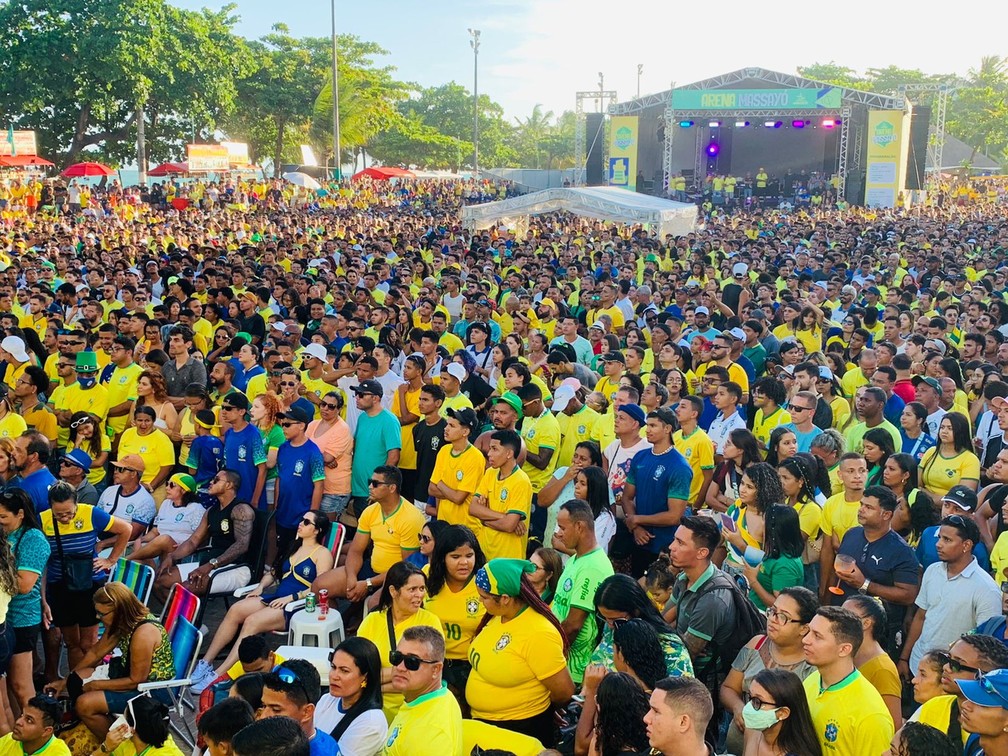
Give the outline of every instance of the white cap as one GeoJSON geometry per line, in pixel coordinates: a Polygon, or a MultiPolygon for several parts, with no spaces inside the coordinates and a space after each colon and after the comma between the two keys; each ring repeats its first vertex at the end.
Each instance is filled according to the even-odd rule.
{"type": "Polygon", "coordinates": [[[705,306],[700,306],[695,309],[695,314],[698,315],[702,314],[710,316],[710,310],[705,306]]]}
{"type": "Polygon", "coordinates": [[[606,333],[606,327],[603,321],[597,321],[591,325],[589,329],[593,328],[601,330],[604,333],[606,333]]]}
{"type": "Polygon", "coordinates": [[[832,381],[834,377],[832,370],[828,367],[824,366],[819,366],[819,376],[820,378],[832,381]]]}
{"type": "Polygon", "coordinates": [[[325,362],[327,358],[327,350],[322,344],[314,343],[310,343],[303,348],[302,353],[302,357],[308,356],[313,357],[325,362]]]}
{"type": "Polygon", "coordinates": [[[575,393],[573,388],[567,385],[562,384],[555,390],[553,403],[551,409],[557,413],[562,412],[568,405],[570,400],[574,398],[575,393]]]}
{"type": "Polygon", "coordinates": [[[17,362],[22,363],[29,361],[29,356],[26,350],[25,343],[21,337],[17,336],[6,336],[0,343],[0,348],[12,355],[17,362]]]}
{"type": "Polygon", "coordinates": [[[743,276],[748,274],[748,264],[740,262],[733,265],[733,276],[743,276]]]}
{"type": "Polygon", "coordinates": [[[277,331],[282,334],[284,334],[288,331],[286,325],[282,322],[277,322],[271,323],[271,329],[277,331]]]}
{"type": "Polygon", "coordinates": [[[463,366],[455,362],[450,362],[445,369],[445,372],[455,378],[460,382],[464,381],[466,377],[466,372],[463,366]]]}

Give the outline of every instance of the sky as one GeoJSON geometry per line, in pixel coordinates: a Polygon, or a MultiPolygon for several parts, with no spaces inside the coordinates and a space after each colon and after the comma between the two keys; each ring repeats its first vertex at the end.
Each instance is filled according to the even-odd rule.
{"type": "MultiPolygon", "coordinates": [[[[966,74],[985,55],[1008,53],[1001,44],[1002,24],[992,23],[990,2],[960,0],[953,4],[930,2],[913,4],[867,0],[822,3],[794,0],[724,0],[720,3],[619,0],[607,4],[594,0],[366,0],[362,2],[336,1],[337,29],[377,43],[390,52],[380,63],[395,66],[400,79],[431,87],[454,80],[472,90],[473,60],[467,28],[480,29],[479,90],[501,104],[508,119],[527,117],[537,103],[557,114],[575,107],[576,91],[597,90],[601,71],[606,89],[615,89],[621,102],[637,94],[637,65],[642,63],[641,94],[647,94],[750,66],[793,74],[798,66],[831,60],[856,70],[893,65],[936,73],[966,74]]],[[[235,0],[241,20],[235,31],[247,37],[261,37],[277,22],[286,24],[295,36],[327,36],[331,27],[330,3],[325,0],[235,0]]],[[[221,7],[222,0],[169,0],[182,7],[221,7]]]]}

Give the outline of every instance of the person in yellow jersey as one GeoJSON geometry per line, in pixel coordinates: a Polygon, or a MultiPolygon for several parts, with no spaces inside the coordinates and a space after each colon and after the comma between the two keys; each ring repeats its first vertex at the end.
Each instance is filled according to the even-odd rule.
{"type": "Polygon", "coordinates": [[[867,754],[882,753],[887,749],[894,732],[894,722],[881,696],[872,684],[855,668],[854,658],[863,640],[862,620],[855,613],[839,607],[820,607],[810,622],[802,643],[806,661],[817,668],[803,682],[817,737],[825,753],[841,756],[863,756],[867,754]]]}
{"type": "Polygon", "coordinates": [[[40,398],[48,389],[49,381],[43,370],[36,366],[29,366],[19,379],[14,389],[15,410],[25,421],[29,429],[35,429],[42,433],[52,444],[57,440],[58,428],[55,414],[40,398]]]}
{"type": "Polygon", "coordinates": [[[556,415],[561,439],[558,451],[556,468],[570,466],[578,443],[592,440],[596,432],[596,425],[601,417],[598,412],[581,402],[574,388],[570,385],[561,385],[556,391],[551,409],[556,415]]]}
{"type": "Polygon", "coordinates": [[[19,336],[6,336],[0,343],[0,360],[6,364],[3,380],[10,390],[14,389],[18,380],[30,363],[30,357],[27,351],[24,340],[19,336]]]}
{"type": "Polygon", "coordinates": [[[0,756],[24,756],[28,754],[35,756],[70,756],[71,752],[66,743],[55,736],[54,729],[62,720],[62,711],[55,698],[43,695],[38,695],[30,699],[14,723],[12,732],[0,738],[0,756]]]}
{"type": "Polygon", "coordinates": [[[426,578],[420,568],[408,562],[397,562],[387,572],[376,609],[365,617],[358,630],[358,636],[369,640],[377,646],[382,665],[381,673],[383,700],[383,711],[388,722],[392,722],[403,702],[403,697],[391,687],[393,668],[390,664],[390,656],[397,641],[407,628],[424,625],[432,627],[440,635],[442,631],[442,623],[438,617],[422,607],[426,592],[426,578]]]}
{"type": "Polygon", "coordinates": [[[472,403],[468,396],[461,392],[462,382],[466,380],[467,375],[465,369],[460,363],[450,362],[443,369],[440,374],[439,384],[444,392],[445,396],[440,412],[443,417],[448,417],[448,410],[460,410],[466,408],[472,408],[472,403]]]}
{"type": "Polygon", "coordinates": [[[443,680],[443,671],[445,659],[445,640],[436,629],[421,625],[406,629],[392,654],[391,688],[402,697],[403,704],[390,725],[382,753],[386,756],[420,756],[424,754],[451,756],[463,756],[463,737],[462,714],[458,703],[443,680]]]}
{"type": "Polygon", "coordinates": [[[760,167],[756,175],[756,184],[757,194],[762,194],[766,192],[769,177],[764,168],[760,167]]]}
{"type": "Polygon", "coordinates": [[[479,532],[479,540],[485,554],[491,559],[501,557],[523,558],[526,550],[528,520],[530,516],[532,503],[532,486],[527,475],[517,463],[517,457],[521,451],[522,439],[514,430],[500,430],[491,435],[487,455],[489,466],[483,475],[469,506],[469,512],[483,524],[479,532]]]}
{"type": "MultiPolygon", "coordinates": [[[[531,485],[534,505],[536,496],[549,481],[558,465],[558,452],[561,442],[560,426],[555,416],[545,406],[541,389],[535,384],[531,383],[519,388],[517,393],[522,403],[525,418],[522,424],[521,437],[525,444],[526,458],[521,468],[527,475],[531,485]]],[[[541,540],[544,535],[547,512],[545,508],[533,506],[530,521],[527,525],[531,534],[541,540]]]]}
{"type": "Polygon", "coordinates": [[[137,382],[144,368],[133,360],[133,349],[136,343],[130,336],[118,335],[113,341],[111,348],[111,370],[106,370],[102,376],[105,380],[101,383],[106,387],[108,398],[108,426],[116,437],[120,435],[127,427],[132,404],[137,398],[137,382]]]}
{"type": "Polygon", "coordinates": [[[36,331],[40,339],[44,338],[48,322],[45,312],[45,299],[43,295],[39,294],[33,294],[29,297],[28,304],[27,313],[20,317],[18,324],[20,328],[25,329],[31,328],[36,331]]]}
{"type": "Polygon", "coordinates": [[[605,395],[608,401],[612,402],[620,385],[620,378],[626,370],[625,356],[619,351],[611,351],[603,354],[598,358],[598,364],[603,371],[603,375],[594,386],[594,390],[605,395]]]}
{"type": "Polygon", "coordinates": [[[462,525],[449,525],[439,534],[429,565],[425,609],[440,617],[446,641],[446,661],[444,678],[452,692],[460,701],[464,701],[465,688],[471,668],[468,659],[469,647],[485,614],[474,579],[476,571],[482,568],[486,561],[475,534],[470,528],[462,525]]]}
{"type": "Polygon", "coordinates": [[[486,468],[486,460],[481,452],[469,442],[470,434],[479,427],[478,417],[470,407],[458,410],[448,409],[445,428],[443,432],[445,444],[439,449],[427,491],[421,492],[434,497],[436,501],[437,518],[451,525],[467,525],[474,531],[480,530],[480,521],[469,514],[469,504],[480,482],[486,468]]]}
{"type": "Polygon", "coordinates": [[[57,419],[61,427],[69,428],[70,420],[74,412],[84,411],[94,416],[103,428],[107,415],[109,406],[107,388],[97,383],[98,366],[95,352],[83,351],[77,354],[75,360],[76,381],[65,386],[65,390],[61,396],[61,403],[58,407],[57,419]]]}
{"type": "Polygon", "coordinates": [[[707,490],[713,477],[714,463],[714,445],[707,433],[698,425],[699,418],[703,411],[703,401],[698,397],[688,395],[681,399],[675,410],[676,417],[681,427],[673,433],[672,439],[673,445],[686,459],[693,471],[689,497],[690,504],[695,508],[702,508],[706,500],[707,490]]]}
{"type": "Polygon", "coordinates": [[[790,413],[783,409],[787,396],[786,389],[783,383],[776,378],[768,376],[761,379],[753,385],[753,405],[757,408],[753,418],[753,433],[760,445],[761,449],[765,451],[768,447],[770,435],[776,427],[790,423],[792,419],[790,413]]]}
{"type": "Polygon", "coordinates": [[[820,528],[823,534],[823,543],[820,555],[820,595],[822,603],[826,602],[828,588],[834,584],[834,559],[844,535],[849,530],[858,525],[857,515],[868,474],[867,462],[862,455],[856,452],[847,452],[840,457],[838,473],[842,486],[842,490],[828,498],[824,505],[820,522],[820,528]]]}
{"type": "Polygon", "coordinates": [[[475,574],[480,598],[491,618],[470,644],[469,658],[472,668],[466,688],[466,699],[471,708],[473,718],[536,738],[547,748],[556,744],[556,730],[552,712],[555,706],[563,706],[569,701],[575,689],[566,658],[567,645],[561,625],[533,587],[528,576],[536,569],[534,564],[523,559],[493,559],[475,574]]]}

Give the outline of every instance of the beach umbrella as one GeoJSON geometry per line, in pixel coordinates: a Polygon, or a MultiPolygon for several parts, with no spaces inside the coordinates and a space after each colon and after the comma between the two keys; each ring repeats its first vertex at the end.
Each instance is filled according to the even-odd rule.
{"type": "Polygon", "coordinates": [[[11,167],[26,167],[30,166],[43,167],[54,167],[53,163],[38,156],[30,155],[20,155],[18,156],[0,156],[0,166],[11,167]]]}
{"type": "Polygon", "coordinates": [[[297,186],[312,190],[317,190],[321,188],[321,184],[312,177],[302,172],[291,172],[283,174],[282,178],[287,181],[297,186]]]}
{"type": "Polygon", "coordinates": [[[83,162],[70,165],[60,174],[67,178],[98,176],[108,176],[112,175],[116,172],[104,164],[93,162],[83,162]]]}
{"type": "Polygon", "coordinates": [[[147,175],[151,177],[159,177],[173,175],[188,174],[188,162],[183,162],[175,163],[171,162],[167,162],[159,165],[149,171],[147,175]]]}

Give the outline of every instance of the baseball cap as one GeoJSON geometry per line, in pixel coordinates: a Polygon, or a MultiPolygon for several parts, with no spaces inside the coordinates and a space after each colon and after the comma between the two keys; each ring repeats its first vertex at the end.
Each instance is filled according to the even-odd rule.
{"type": "Polygon", "coordinates": [[[466,377],[466,372],[463,366],[457,363],[453,362],[447,365],[444,372],[455,378],[460,382],[464,381],[466,377]]]}
{"type": "Polygon", "coordinates": [[[363,380],[359,385],[351,387],[352,391],[359,396],[362,395],[373,395],[379,397],[379,398],[383,396],[383,387],[377,380],[363,380]]]}
{"type": "Polygon", "coordinates": [[[926,384],[936,391],[940,396],[943,392],[940,382],[935,378],[928,376],[922,376],[918,375],[913,377],[911,381],[913,386],[916,387],[922,383],[926,384]]]}
{"type": "Polygon", "coordinates": [[[1008,398],[1002,397],[993,397],[989,403],[991,407],[994,411],[998,411],[1004,407],[1008,405],[1008,398]]]}
{"type": "Polygon", "coordinates": [[[741,341],[745,341],[746,337],[745,332],[740,328],[736,327],[729,330],[728,333],[736,340],[741,341]]]}
{"type": "Polygon", "coordinates": [[[449,417],[454,419],[462,425],[474,429],[479,426],[479,421],[475,411],[471,408],[466,407],[457,409],[447,408],[444,413],[449,417]]]}
{"type": "Polygon", "coordinates": [[[172,475],[169,481],[174,483],[185,491],[190,493],[196,490],[197,485],[195,479],[190,475],[182,473],[177,473],[172,475]]]}
{"type": "Polygon", "coordinates": [[[20,363],[27,362],[29,359],[24,340],[18,336],[6,336],[0,343],[0,348],[9,353],[20,363]]]}
{"type": "Polygon", "coordinates": [[[137,472],[142,474],[145,470],[146,466],[142,456],[135,454],[127,454],[111,464],[112,466],[137,472]]]}
{"type": "Polygon", "coordinates": [[[74,449],[64,454],[63,459],[81,468],[85,471],[90,471],[93,462],[92,457],[81,449],[74,449]]]}
{"type": "Polygon", "coordinates": [[[956,683],[965,697],[971,702],[983,707],[1008,709],[1008,669],[997,669],[985,674],[981,673],[974,679],[956,680],[956,683]]]}
{"type": "Polygon", "coordinates": [[[626,403],[621,405],[617,411],[625,414],[631,418],[640,426],[644,426],[646,423],[646,414],[643,408],[636,404],[626,403]]]}
{"type": "Polygon", "coordinates": [[[575,395],[574,389],[570,386],[561,384],[554,393],[553,403],[551,408],[553,412],[559,413],[564,411],[575,395]]]}
{"type": "Polygon", "coordinates": [[[519,420],[523,418],[522,402],[518,396],[512,392],[509,391],[500,396],[493,399],[491,403],[496,404],[500,402],[507,404],[513,408],[517,414],[519,420]]]}
{"type": "Polygon", "coordinates": [[[237,391],[234,391],[223,398],[222,403],[222,407],[229,407],[241,410],[248,410],[250,406],[249,401],[245,395],[237,391]]]}
{"type": "Polygon", "coordinates": [[[600,356],[599,361],[602,362],[617,362],[625,364],[625,357],[620,351],[609,351],[600,356]]]}
{"type": "Polygon", "coordinates": [[[327,355],[327,349],[321,344],[315,343],[311,343],[302,348],[302,357],[308,356],[313,357],[322,361],[326,361],[327,355]]]}
{"type": "Polygon", "coordinates": [[[739,262],[735,264],[732,270],[735,277],[744,276],[748,273],[748,264],[739,262]]]}
{"type": "Polygon", "coordinates": [[[539,303],[539,307],[547,307],[547,306],[556,310],[556,306],[552,299],[548,298],[543,298],[539,303]]]}
{"type": "Polygon", "coordinates": [[[834,377],[832,370],[828,367],[824,366],[819,366],[818,370],[819,372],[819,378],[827,380],[832,381],[834,377]]]}
{"type": "Polygon", "coordinates": [[[302,408],[294,406],[285,412],[281,413],[277,413],[276,417],[280,419],[286,419],[307,425],[312,420],[302,408]]]}
{"type": "Polygon", "coordinates": [[[695,314],[698,315],[702,314],[710,316],[710,310],[705,306],[700,306],[695,309],[695,314]]]}
{"type": "Polygon", "coordinates": [[[954,504],[961,510],[965,512],[972,512],[976,510],[978,499],[976,492],[964,485],[955,485],[941,499],[942,502],[948,502],[954,504]]]}

